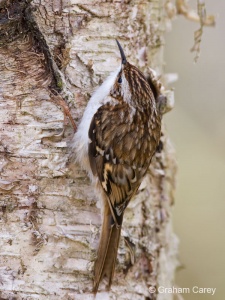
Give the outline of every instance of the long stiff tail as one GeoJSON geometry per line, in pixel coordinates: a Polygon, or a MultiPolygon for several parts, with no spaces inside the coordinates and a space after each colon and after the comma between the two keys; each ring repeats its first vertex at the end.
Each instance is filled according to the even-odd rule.
{"type": "Polygon", "coordinates": [[[116,224],[112,216],[109,206],[105,204],[104,218],[101,231],[101,235],[99,245],[97,256],[94,267],[94,285],[93,292],[97,294],[99,284],[104,277],[107,277],[108,281],[108,289],[110,289],[114,272],[117,255],[118,248],[119,244],[121,229],[121,225],[119,226],[116,224]]]}

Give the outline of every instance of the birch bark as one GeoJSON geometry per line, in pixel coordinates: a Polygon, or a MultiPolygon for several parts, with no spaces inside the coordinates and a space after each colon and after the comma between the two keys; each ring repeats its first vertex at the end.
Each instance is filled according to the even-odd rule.
{"type": "MultiPolygon", "coordinates": [[[[98,242],[101,221],[98,203],[85,173],[74,164],[70,146],[74,131],[66,115],[67,104],[75,121],[79,122],[90,95],[109,73],[119,66],[120,57],[115,41],[117,37],[122,45],[129,61],[146,72],[149,65],[161,74],[163,70],[163,52],[165,21],[163,1],[157,0],[144,0],[110,1],[96,0],[46,1],[42,0],[18,1],[0,1],[0,173],[0,299],[93,299],[92,288],[92,270],[98,242]]],[[[148,173],[141,186],[137,195],[127,208],[119,251],[117,268],[110,293],[105,293],[103,284],[96,299],[134,299],[138,300],[159,299],[172,299],[172,295],[166,295],[149,292],[149,288],[172,285],[176,266],[177,240],[171,225],[171,209],[173,199],[176,165],[172,148],[168,139],[164,133],[161,142],[161,149],[156,154],[148,173]]]]}

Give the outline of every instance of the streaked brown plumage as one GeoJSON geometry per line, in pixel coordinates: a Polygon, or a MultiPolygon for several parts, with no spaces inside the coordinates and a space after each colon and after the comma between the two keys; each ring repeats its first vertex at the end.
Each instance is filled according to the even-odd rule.
{"type": "Polygon", "coordinates": [[[97,257],[94,268],[94,293],[98,291],[99,283],[105,275],[108,279],[108,289],[111,286],[117,254],[124,211],[129,202],[136,193],[150,165],[151,159],[155,152],[160,139],[161,127],[161,116],[156,107],[155,92],[154,94],[148,82],[142,73],[134,66],[127,62],[123,51],[119,43],[117,42],[121,54],[122,62],[122,66],[110,91],[109,97],[109,101],[99,107],[92,119],[89,130],[89,145],[88,152],[90,164],[93,175],[97,176],[102,187],[104,204],[104,218],[97,257]]]}

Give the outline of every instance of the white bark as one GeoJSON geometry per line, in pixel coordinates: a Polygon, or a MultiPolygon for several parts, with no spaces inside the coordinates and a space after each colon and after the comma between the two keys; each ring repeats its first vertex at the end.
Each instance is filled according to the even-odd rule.
{"type": "MultiPolygon", "coordinates": [[[[165,24],[164,11],[161,0],[125,1],[53,1],[35,0],[30,5],[37,10],[26,9],[27,3],[14,2],[12,6],[1,0],[0,7],[9,5],[0,21],[0,49],[0,160],[0,299],[93,299],[92,288],[92,270],[98,242],[101,221],[98,203],[85,173],[77,167],[69,157],[71,150],[69,146],[73,135],[73,130],[65,118],[54,95],[56,88],[61,96],[69,105],[74,119],[78,122],[93,89],[103,81],[109,73],[117,68],[120,60],[115,38],[119,38],[129,61],[145,71],[149,66],[161,73],[163,65],[163,36],[165,24]],[[16,6],[20,7],[19,13],[11,8],[16,6]]],[[[177,241],[171,226],[171,207],[173,200],[175,168],[174,154],[167,137],[163,136],[163,150],[155,155],[148,174],[144,180],[138,194],[126,210],[116,272],[110,294],[106,293],[102,287],[97,299],[172,299],[172,295],[150,294],[149,287],[168,286],[172,284],[176,265],[177,241]],[[131,267],[131,259],[123,236],[135,244],[135,263],[131,267]]]]}

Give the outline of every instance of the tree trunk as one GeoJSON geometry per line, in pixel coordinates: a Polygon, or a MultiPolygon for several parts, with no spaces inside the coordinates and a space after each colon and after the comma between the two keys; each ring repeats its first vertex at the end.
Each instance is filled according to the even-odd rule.
{"type": "MultiPolygon", "coordinates": [[[[26,1],[0,1],[0,133],[0,171],[0,299],[93,299],[92,289],[93,267],[99,236],[101,221],[98,203],[86,174],[75,165],[70,144],[74,131],[67,117],[69,107],[75,123],[79,121],[92,92],[120,63],[120,56],[115,41],[116,37],[121,43],[129,61],[146,73],[149,66],[156,69],[161,73],[163,64],[163,39],[165,20],[163,2],[159,0],[107,1],[102,0],[76,1],[46,1],[42,0],[26,1]]],[[[175,171],[176,167],[173,152],[167,137],[163,134],[160,148],[153,160],[150,168],[136,196],[129,205],[125,214],[116,270],[111,291],[107,293],[102,284],[97,299],[167,299],[173,299],[171,294],[150,293],[156,286],[172,286],[176,264],[177,240],[171,226],[171,207],[173,200],[175,171]]]]}

